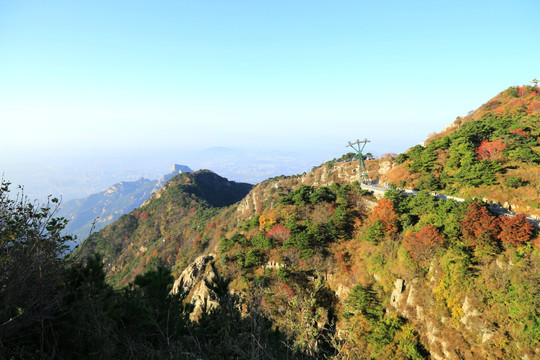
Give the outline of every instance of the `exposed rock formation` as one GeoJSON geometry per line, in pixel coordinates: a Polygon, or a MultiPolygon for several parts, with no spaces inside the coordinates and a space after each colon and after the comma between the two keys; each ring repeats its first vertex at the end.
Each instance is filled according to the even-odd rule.
{"type": "MultiPolygon", "coordinates": [[[[332,166],[323,165],[307,174],[295,177],[282,178],[269,180],[256,185],[250,193],[238,204],[237,213],[243,217],[247,217],[256,213],[259,209],[263,201],[272,202],[276,193],[290,191],[302,185],[306,185],[318,187],[323,186],[329,186],[334,183],[349,184],[358,180],[358,162],[344,162],[342,163],[337,163],[332,166]]],[[[370,176],[376,177],[375,172],[378,170],[370,170],[370,176]]],[[[372,168],[375,164],[374,162],[369,164],[372,168]]]]}
{"type": "Polygon", "coordinates": [[[396,308],[398,308],[400,304],[402,301],[403,296],[403,292],[405,289],[405,280],[401,279],[396,279],[394,289],[391,295],[391,297],[390,304],[396,308]]]}
{"type": "Polygon", "coordinates": [[[194,309],[190,315],[190,319],[196,321],[200,316],[204,309],[210,310],[218,306],[216,299],[216,295],[208,285],[215,282],[216,275],[210,263],[215,259],[215,254],[207,254],[199,257],[185,269],[174,283],[171,293],[176,294],[181,290],[187,294],[190,294],[190,302],[194,305],[194,309]]]}
{"type": "Polygon", "coordinates": [[[378,174],[383,175],[389,172],[392,168],[392,162],[388,160],[383,160],[385,161],[381,161],[379,171],[378,169],[378,174]]]}
{"type": "Polygon", "coordinates": [[[210,261],[214,260],[215,255],[211,253],[212,254],[203,255],[197,258],[188,266],[183,270],[181,274],[178,278],[174,283],[171,293],[174,294],[178,293],[181,288],[184,293],[189,293],[198,282],[203,278],[207,265],[210,261]]]}

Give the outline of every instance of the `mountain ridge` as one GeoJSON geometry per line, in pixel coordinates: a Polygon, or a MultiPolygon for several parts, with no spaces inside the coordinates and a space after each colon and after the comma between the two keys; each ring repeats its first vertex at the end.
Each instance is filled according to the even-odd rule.
{"type": "Polygon", "coordinates": [[[92,231],[97,231],[116,220],[122,215],[138,207],[154,193],[160,189],[164,184],[179,173],[192,171],[189,167],[182,165],[174,164],[171,171],[158,180],[152,180],[141,178],[135,181],[122,181],[111,186],[105,190],[82,199],[75,199],[63,203],[59,210],[58,215],[69,220],[65,232],[76,235],[78,240],[69,245],[72,247],[84,240],[92,231]]]}
{"type": "Polygon", "coordinates": [[[205,240],[201,235],[207,227],[206,221],[223,212],[225,208],[242,199],[252,188],[251,184],[230,181],[208,170],[199,170],[191,173],[184,172],[173,177],[138,208],[122,216],[114,223],[91,235],[75,252],[75,256],[87,256],[97,251],[103,253],[105,261],[115,264],[106,269],[115,275],[119,284],[131,280],[155,257],[147,255],[156,254],[170,266],[174,265],[179,249],[181,254],[182,246],[193,246],[193,240],[197,243],[196,247],[205,247],[205,240]],[[133,267],[134,263],[138,264],[135,269],[130,270],[122,267],[129,264],[133,267]],[[144,262],[139,261],[144,257],[144,262]]]}

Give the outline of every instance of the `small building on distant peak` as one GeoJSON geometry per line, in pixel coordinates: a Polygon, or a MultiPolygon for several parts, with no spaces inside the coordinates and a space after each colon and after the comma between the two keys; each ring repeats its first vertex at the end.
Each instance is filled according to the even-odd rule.
{"type": "Polygon", "coordinates": [[[534,78],[530,83],[535,85],[533,86],[538,86],[538,84],[540,81],[540,80],[539,80],[536,78],[534,78]]]}

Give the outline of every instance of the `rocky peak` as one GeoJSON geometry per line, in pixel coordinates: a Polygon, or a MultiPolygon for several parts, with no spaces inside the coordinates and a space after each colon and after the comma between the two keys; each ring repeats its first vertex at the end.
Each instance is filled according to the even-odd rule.
{"type": "MultiPolygon", "coordinates": [[[[258,207],[263,201],[267,201],[271,202],[274,194],[278,193],[281,189],[289,191],[293,190],[301,185],[306,185],[318,187],[323,186],[328,186],[335,182],[343,185],[352,183],[358,179],[358,161],[336,163],[332,165],[323,165],[306,174],[296,176],[277,178],[265,181],[255,186],[251,192],[240,202],[236,212],[243,217],[251,216],[256,213],[258,207]]],[[[376,177],[375,170],[369,169],[371,176],[376,177]]],[[[369,163],[374,165],[374,161],[369,163]]]]}

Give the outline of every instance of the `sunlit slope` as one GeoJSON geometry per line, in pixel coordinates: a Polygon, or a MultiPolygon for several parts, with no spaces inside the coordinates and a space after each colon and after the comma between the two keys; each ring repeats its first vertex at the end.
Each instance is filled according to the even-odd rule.
{"type": "Polygon", "coordinates": [[[417,145],[395,159],[394,168],[381,180],[407,187],[441,192],[466,198],[473,197],[494,201],[517,212],[540,215],[540,90],[536,87],[524,86],[510,88],[500,93],[473,113],[463,118],[460,117],[443,131],[428,138],[423,146],[417,145]]]}

